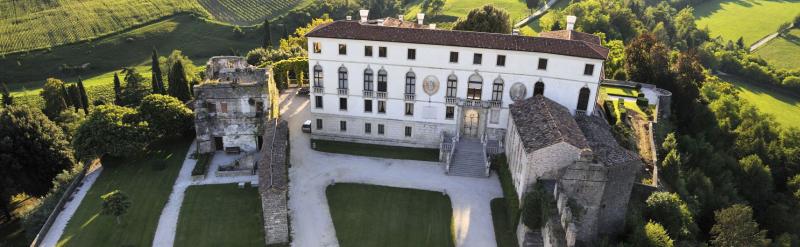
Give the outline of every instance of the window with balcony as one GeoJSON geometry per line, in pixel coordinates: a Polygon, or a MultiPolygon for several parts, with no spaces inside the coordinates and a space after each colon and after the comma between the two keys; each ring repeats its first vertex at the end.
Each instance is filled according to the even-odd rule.
{"type": "Polygon", "coordinates": [[[538,69],[541,70],[546,70],[547,68],[548,63],[548,59],[544,58],[539,58],[538,63],[538,69]]]}
{"type": "Polygon", "coordinates": [[[407,56],[408,60],[415,60],[416,58],[416,49],[408,49],[407,56]]]}
{"type": "Polygon", "coordinates": [[[323,107],[323,101],[322,96],[318,95],[316,95],[314,100],[315,102],[315,108],[322,109],[323,107]]]}
{"type": "Polygon", "coordinates": [[[590,76],[593,75],[594,69],[594,65],[592,64],[586,64],[584,70],[584,75],[590,76]]]}
{"type": "Polygon", "coordinates": [[[451,120],[454,119],[455,107],[453,106],[447,106],[446,109],[445,119],[451,120]]]}
{"type": "Polygon", "coordinates": [[[458,84],[456,75],[451,74],[448,78],[447,82],[446,97],[456,97],[457,93],[457,84],[458,84]]]}
{"type": "Polygon", "coordinates": [[[364,100],[364,111],[366,112],[370,112],[370,114],[373,110],[372,109],[372,100],[364,100]]]}
{"type": "Polygon", "coordinates": [[[338,73],[338,89],[347,89],[348,87],[348,74],[347,69],[343,66],[339,68],[338,73]]]}
{"type": "Polygon", "coordinates": [[[483,80],[481,76],[477,74],[473,74],[473,75],[469,77],[467,96],[467,99],[474,100],[481,100],[481,99],[483,80]]]}
{"type": "Polygon", "coordinates": [[[347,109],[347,98],[339,98],[339,109],[342,110],[346,111],[347,109]]]}
{"type": "Polygon", "coordinates": [[[322,66],[318,65],[315,65],[314,68],[313,75],[313,79],[314,87],[323,87],[323,73],[322,66]]]}
{"type": "Polygon", "coordinates": [[[386,113],[386,102],[381,100],[382,101],[378,101],[377,105],[378,109],[377,108],[378,113],[386,113]]]}
{"type": "Polygon", "coordinates": [[[405,103],[405,115],[408,116],[413,116],[414,110],[414,104],[412,103],[405,103]]]}
{"type": "Polygon", "coordinates": [[[498,76],[498,78],[494,80],[492,90],[492,100],[495,101],[500,101],[502,100],[503,88],[504,81],[500,78],[498,76]]]}
{"type": "Polygon", "coordinates": [[[318,54],[321,53],[321,43],[319,42],[313,42],[313,52],[318,54]]]}
{"type": "Polygon", "coordinates": [[[415,80],[416,78],[415,73],[411,72],[408,72],[406,75],[405,90],[405,94],[415,94],[415,80]]]}
{"type": "Polygon", "coordinates": [[[454,51],[451,51],[449,57],[450,64],[451,63],[458,63],[459,57],[459,53],[454,51]]]}
{"type": "Polygon", "coordinates": [[[365,46],[364,53],[365,56],[368,57],[372,57],[373,55],[373,47],[371,46],[365,46]]]}
{"type": "Polygon", "coordinates": [[[474,65],[478,65],[482,64],[482,54],[478,53],[475,53],[473,57],[473,63],[474,65]]]}
{"type": "Polygon", "coordinates": [[[387,48],[385,47],[379,47],[379,57],[384,58],[388,57],[387,56],[387,48]]]}
{"type": "Polygon", "coordinates": [[[364,72],[364,83],[363,90],[366,91],[373,91],[373,72],[370,68],[366,68],[364,72]]]}
{"type": "Polygon", "coordinates": [[[504,55],[498,55],[497,58],[496,65],[500,67],[504,67],[506,62],[506,56],[504,55]]]}
{"type": "Polygon", "coordinates": [[[386,92],[387,90],[387,72],[383,69],[381,69],[380,71],[379,69],[377,81],[378,82],[377,89],[378,92],[386,92]]]}
{"type": "Polygon", "coordinates": [[[339,44],[338,47],[339,55],[346,55],[347,53],[347,48],[346,44],[339,44]]]}

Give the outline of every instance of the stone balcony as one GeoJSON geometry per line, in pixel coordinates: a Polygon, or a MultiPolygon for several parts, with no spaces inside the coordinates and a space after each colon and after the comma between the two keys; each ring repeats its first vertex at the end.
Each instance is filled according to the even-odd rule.
{"type": "Polygon", "coordinates": [[[320,86],[314,86],[313,88],[313,92],[316,94],[323,94],[324,92],[324,88],[320,86]]]}
{"type": "Polygon", "coordinates": [[[374,98],[374,91],[370,90],[363,90],[363,97],[366,98],[374,98]]]}
{"type": "Polygon", "coordinates": [[[445,103],[448,105],[456,105],[458,101],[459,100],[455,97],[454,97],[449,96],[445,97],[445,103]]]}
{"type": "Polygon", "coordinates": [[[404,95],[404,100],[407,101],[415,101],[416,95],[412,93],[407,93],[405,94],[404,95]]]}
{"type": "Polygon", "coordinates": [[[376,92],[376,98],[381,99],[386,99],[387,97],[387,92],[383,92],[380,91],[376,92]]]}
{"type": "Polygon", "coordinates": [[[348,94],[348,89],[346,88],[341,88],[337,89],[337,94],[343,96],[347,96],[348,94]]]}
{"type": "Polygon", "coordinates": [[[492,100],[488,102],[490,103],[489,104],[491,108],[500,108],[502,105],[502,100],[492,100]]]}

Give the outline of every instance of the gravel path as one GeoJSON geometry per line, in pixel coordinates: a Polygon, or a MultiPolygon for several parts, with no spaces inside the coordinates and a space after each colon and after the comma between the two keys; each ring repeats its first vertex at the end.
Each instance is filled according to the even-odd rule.
{"type": "Polygon", "coordinates": [[[309,117],[307,100],[292,100],[290,109],[304,109],[283,115],[290,118],[291,158],[289,204],[291,219],[293,246],[338,246],[325,194],[326,187],[334,181],[361,183],[436,191],[446,191],[452,200],[455,229],[456,246],[474,246],[487,247],[496,245],[492,223],[490,207],[490,200],[502,196],[502,191],[496,174],[489,178],[475,178],[447,176],[439,163],[418,161],[384,159],[317,152],[310,149],[309,135],[301,132],[299,128],[303,121],[309,117]]]}
{"type": "Polygon", "coordinates": [[[59,213],[53,224],[40,244],[40,246],[55,246],[63,233],[67,224],[76,211],[81,202],[86,195],[88,191],[99,176],[102,171],[102,166],[99,165],[92,168],[86,175],[81,186],[79,186],[73,196],[73,199],[65,204],[64,210],[59,213]]]}

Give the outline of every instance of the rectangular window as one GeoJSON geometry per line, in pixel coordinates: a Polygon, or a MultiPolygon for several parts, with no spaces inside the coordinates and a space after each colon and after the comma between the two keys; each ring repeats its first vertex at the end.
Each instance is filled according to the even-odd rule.
{"type": "Polygon", "coordinates": [[[372,112],[372,100],[364,100],[364,111],[367,112],[372,112]]]}
{"type": "Polygon", "coordinates": [[[365,127],[364,130],[366,134],[370,134],[371,132],[371,123],[365,123],[365,127]]]}
{"type": "Polygon", "coordinates": [[[448,119],[452,119],[454,118],[454,114],[455,110],[454,106],[447,106],[446,109],[446,114],[445,118],[448,119]]]}
{"type": "Polygon", "coordinates": [[[339,44],[339,55],[346,55],[347,53],[347,46],[344,44],[339,44]]]}
{"type": "Polygon", "coordinates": [[[208,112],[212,112],[212,113],[217,111],[217,108],[215,103],[207,102],[205,104],[208,111],[208,112]]]}
{"type": "Polygon", "coordinates": [[[475,53],[473,59],[473,64],[478,65],[482,64],[482,54],[478,53],[475,53]]]}
{"type": "Polygon", "coordinates": [[[316,119],[316,128],[317,130],[321,130],[323,127],[323,120],[321,119],[316,119]]]}
{"type": "Polygon", "coordinates": [[[225,102],[221,102],[220,105],[220,110],[221,108],[220,112],[223,113],[227,113],[228,111],[227,103],[225,102]]]}
{"type": "Polygon", "coordinates": [[[459,57],[459,53],[457,52],[451,51],[450,54],[450,58],[449,56],[450,63],[458,63],[459,57]]]}
{"type": "Polygon", "coordinates": [[[373,47],[371,46],[365,46],[364,53],[365,56],[368,57],[372,57],[373,55],[373,47]]]}
{"type": "Polygon", "coordinates": [[[407,55],[409,60],[415,60],[416,58],[416,49],[408,49],[408,53],[407,55]]]}
{"type": "Polygon", "coordinates": [[[339,102],[339,106],[340,110],[347,110],[347,98],[340,98],[339,102]]]}
{"type": "Polygon", "coordinates": [[[411,137],[412,135],[412,127],[408,126],[406,126],[405,129],[405,136],[407,137],[411,137]]]}
{"type": "Polygon", "coordinates": [[[313,42],[313,52],[318,54],[321,53],[321,46],[320,42],[313,42]]]}
{"type": "Polygon", "coordinates": [[[315,96],[315,107],[319,109],[323,108],[323,101],[322,96],[315,96]]]}
{"type": "Polygon", "coordinates": [[[385,129],[383,124],[378,124],[378,134],[380,135],[384,135],[385,133],[385,129]]]}
{"type": "Polygon", "coordinates": [[[501,67],[505,66],[506,60],[506,56],[504,55],[498,55],[497,57],[497,61],[496,65],[501,67]]]}
{"type": "Polygon", "coordinates": [[[594,65],[592,64],[586,64],[584,70],[584,75],[589,75],[589,76],[593,75],[594,69],[594,65]]]}
{"type": "Polygon", "coordinates": [[[408,116],[413,116],[414,110],[414,104],[412,103],[405,103],[405,115],[408,116]]]}
{"type": "Polygon", "coordinates": [[[538,69],[541,70],[545,70],[547,69],[548,59],[544,58],[539,58],[538,65],[538,69]]]}
{"type": "Polygon", "coordinates": [[[457,78],[454,76],[450,76],[447,82],[446,97],[456,97],[457,89],[457,78]]]}
{"type": "Polygon", "coordinates": [[[386,58],[387,56],[387,48],[385,47],[379,47],[379,57],[386,58]]]}
{"type": "Polygon", "coordinates": [[[340,121],[340,131],[344,132],[347,131],[347,122],[345,121],[340,121]]]}
{"type": "Polygon", "coordinates": [[[386,113],[386,102],[384,101],[378,101],[378,110],[377,108],[378,113],[386,113]]]}

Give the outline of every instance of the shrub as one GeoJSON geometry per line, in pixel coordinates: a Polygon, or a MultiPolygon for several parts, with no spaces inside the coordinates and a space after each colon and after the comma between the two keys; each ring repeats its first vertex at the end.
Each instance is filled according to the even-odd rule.
{"type": "Polygon", "coordinates": [[[673,247],[673,241],[667,233],[663,226],[657,223],[651,221],[645,225],[645,232],[647,240],[649,246],[658,247],[673,247]]]}
{"type": "Polygon", "coordinates": [[[671,237],[677,239],[692,239],[697,229],[690,211],[689,210],[687,204],[680,199],[677,194],[666,192],[657,192],[650,195],[646,201],[645,217],[646,217],[662,224],[671,237]]]}
{"type": "Polygon", "coordinates": [[[800,89],[800,77],[796,76],[788,76],[782,81],[782,85],[786,87],[795,88],[796,88],[800,89]]]}
{"type": "Polygon", "coordinates": [[[609,100],[605,100],[603,106],[606,115],[608,119],[607,119],[609,123],[615,123],[618,121],[617,118],[616,114],[614,110],[614,105],[613,101],[609,100]]]}
{"type": "Polygon", "coordinates": [[[506,208],[509,219],[508,221],[513,229],[516,229],[519,218],[519,201],[514,183],[512,179],[510,171],[508,167],[506,156],[503,154],[494,156],[492,160],[492,166],[498,173],[507,208],[506,208]]]}
{"type": "Polygon", "coordinates": [[[555,201],[550,193],[544,190],[541,181],[536,183],[533,189],[526,193],[523,199],[524,201],[522,211],[522,219],[524,224],[531,229],[538,229],[542,227],[549,218],[549,216],[555,211],[555,201]]]}
{"type": "Polygon", "coordinates": [[[191,174],[193,176],[205,175],[208,170],[208,168],[213,157],[214,153],[205,153],[201,154],[197,154],[197,161],[195,166],[191,174]]]}
{"type": "Polygon", "coordinates": [[[645,97],[642,95],[640,95],[637,99],[636,103],[639,107],[644,109],[649,107],[649,100],[645,97]]]}

